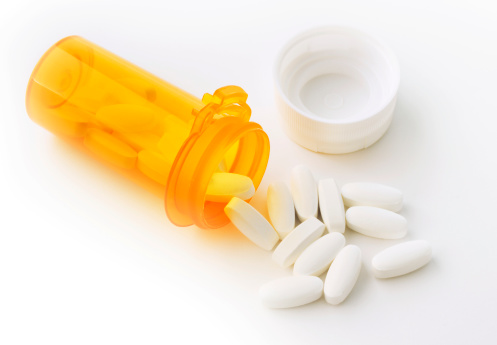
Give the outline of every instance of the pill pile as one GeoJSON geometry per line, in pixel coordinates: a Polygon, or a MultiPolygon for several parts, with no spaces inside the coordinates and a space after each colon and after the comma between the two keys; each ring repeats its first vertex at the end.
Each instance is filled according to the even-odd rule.
{"type": "MultiPolygon", "coordinates": [[[[277,182],[270,185],[267,191],[267,204],[269,221],[253,207],[245,201],[254,194],[253,187],[241,176],[230,177],[226,186],[217,188],[215,179],[211,180],[210,198],[229,201],[224,211],[236,228],[255,244],[268,251],[274,249],[272,260],[283,268],[293,266],[293,275],[266,283],[259,290],[260,299],[268,308],[287,308],[300,306],[320,299],[323,294],[327,303],[334,305],[342,303],[351,292],[361,271],[362,255],[358,246],[347,243],[343,234],[346,227],[363,235],[383,239],[401,239],[407,234],[407,220],[397,213],[402,209],[403,197],[400,191],[391,187],[374,183],[347,183],[340,190],[333,178],[322,179],[317,184],[312,173],[306,166],[300,165],[292,168],[290,188],[283,182],[277,182]],[[324,283],[319,276],[327,271],[324,283]],[[296,226],[296,217],[301,223],[296,226]],[[318,220],[318,209],[322,220],[318,220]]],[[[392,278],[412,272],[426,265],[431,259],[432,252],[430,243],[423,240],[413,240],[394,245],[376,254],[371,261],[372,270],[376,278],[392,278]]]]}

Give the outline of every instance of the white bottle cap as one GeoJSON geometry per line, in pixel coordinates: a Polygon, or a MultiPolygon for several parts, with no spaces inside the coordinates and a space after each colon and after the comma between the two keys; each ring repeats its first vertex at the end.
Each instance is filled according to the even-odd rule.
{"type": "Polygon", "coordinates": [[[290,41],[282,50],[277,59],[275,69],[276,93],[285,131],[290,138],[300,145],[312,151],[337,154],[352,152],[368,147],[381,138],[390,125],[396,100],[400,77],[398,61],[393,52],[383,43],[362,31],[345,27],[334,26],[315,29],[301,34],[290,41]]]}

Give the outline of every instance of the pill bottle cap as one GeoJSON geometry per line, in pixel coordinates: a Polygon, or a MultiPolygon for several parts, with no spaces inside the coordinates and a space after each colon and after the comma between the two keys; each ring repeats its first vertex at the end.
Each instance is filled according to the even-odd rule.
{"type": "Polygon", "coordinates": [[[400,77],[398,61],[393,52],[381,41],[366,33],[356,29],[338,26],[333,26],[314,29],[303,33],[292,39],[281,51],[276,61],[274,72],[277,101],[285,131],[290,138],[298,144],[312,151],[336,154],[353,152],[370,146],[383,136],[391,122],[396,101],[400,77]]]}

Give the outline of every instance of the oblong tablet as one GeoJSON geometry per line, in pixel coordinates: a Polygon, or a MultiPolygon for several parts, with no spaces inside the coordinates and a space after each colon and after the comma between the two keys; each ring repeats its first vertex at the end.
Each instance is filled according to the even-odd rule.
{"type": "Polygon", "coordinates": [[[300,221],[304,221],[311,217],[317,217],[318,209],[318,193],[316,183],[310,170],[305,165],[300,165],[293,168],[291,174],[291,191],[297,214],[300,221]]]}
{"type": "Polygon", "coordinates": [[[293,271],[294,275],[305,275],[318,276],[328,269],[331,263],[339,252],[345,245],[345,237],[340,233],[334,232],[325,235],[317,240],[307,247],[297,259],[294,265],[294,269],[293,271]]]}
{"type": "Polygon", "coordinates": [[[267,205],[269,217],[273,226],[281,239],[285,238],[295,227],[295,209],[293,199],[289,189],[284,182],[275,182],[277,183],[270,184],[267,191],[267,205]]]}
{"type": "Polygon", "coordinates": [[[156,87],[146,80],[141,78],[133,77],[128,77],[124,78],[120,78],[116,81],[121,84],[125,87],[140,95],[142,97],[152,102],[156,101],[157,96],[157,92],[156,87]]]}
{"type": "Polygon", "coordinates": [[[324,224],[329,232],[338,232],[343,233],[345,230],[345,214],[343,201],[339,190],[333,178],[321,179],[318,184],[319,207],[324,224]]]}
{"type": "Polygon", "coordinates": [[[234,197],[226,206],[224,210],[226,215],[237,229],[258,246],[266,250],[271,250],[278,241],[279,239],[278,235],[269,222],[256,210],[250,205],[241,199],[234,197]]]}
{"type": "Polygon", "coordinates": [[[345,300],[350,293],[354,286],[360,273],[362,256],[360,249],[354,245],[347,245],[340,251],[329,268],[324,284],[324,292],[326,301],[330,304],[335,305],[339,304],[345,300]]]}
{"type": "Polygon", "coordinates": [[[96,119],[108,127],[114,130],[125,133],[130,132],[132,133],[148,131],[153,131],[157,121],[157,115],[153,110],[145,106],[134,104],[115,104],[113,105],[105,106],[97,110],[96,115],[96,119]]]}
{"type": "Polygon", "coordinates": [[[87,129],[91,127],[89,125],[92,114],[85,110],[77,107],[66,101],[60,108],[61,111],[53,112],[53,123],[51,122],[52,127],[56,132],[70,136],[75,137],[81,138],[85,136],[87,129]]]}
{"type": "Polygon", "coordinates": [[[324,224],[317,219],[312,217],[302,223],[298,226],[283,239],[273,253],[272,259],[282,267],[287,267],[293,264],[297,258],[307,247],[321,236],[325,228],[324,224]]]}
{"type": "Polygon", "coordinates": [[[141,172],[162,185],[166,185],[170,170],[173,163],[172,161],[168,161],[164,156],[157,152],[152,150],[141,150],[138,154],[137,167],[141,172]]]}
{"type": "Polygon", "coordinates": [[[432,251],[430,243],[424,240],[415,240],[413,241],[404,242],[390,247],[382,251],[373,257],[372,262],[374,275],[378,278],[389,278],[399,276],[412,272],[426,265],[431,259],[432,255],[432,251]]]}
{"type": "Polygon", "coordinates": [[[398,212],[402,209],[403,201],[403,195],[398,189],[388,186],[375,183],[360,182],[356,183],[349,183],[344,185],[341,190],[342,195],[345,206],[349,207],[356,206],[372,206],[387,209],[394,212],[398,212]]]}
{"type": "Polygon", "coordinates": [[[347,209],[346,216],[347,226],[351,229],[364,235],[384,239],[398,239],[404,237],[407,232],[407,222],[404,217],[391,211],[380,208],[367,206],[355,206],[347,209]]]}
{"type": "Polygon", "coordinates": [[[145,132],[132,133],[128,132],[124,133],[113,131],[112,135],[127,144],[136,151],[138,152],[141,150],[146,149],[156,151],[156,145],[160,138],[157,134],[153,133],[145,132]]]}
{"type": "Polygon", "coordinates": [[[270,308],[289,308],[304,305],[312,302],[320,298],[323,292],[323,283],[320,278],[313,276],[291,276],[278,279],[267,283],[262,286],[259,291],[259,295],[263,304],[270,308]]]}
{"type": "Polygon", "coordinates": [[[213,174],[209,182],[205,198],[206,200],[216,202],[229,202],[233,197],[237,197],[243,200],[246,200],[252,197],[255,193],[255,189],[252,180],[247,176],[238,174],[222,172],[218,172],[213,174]]]}
{"type": "Polygon", "coordinates": [[[105,131],[95,128],[87,129],[84,139],[84,145],[96,154],[111,163],[122,168],[129,169],[134,169],[138,153],[129,146],[105,131]]]}

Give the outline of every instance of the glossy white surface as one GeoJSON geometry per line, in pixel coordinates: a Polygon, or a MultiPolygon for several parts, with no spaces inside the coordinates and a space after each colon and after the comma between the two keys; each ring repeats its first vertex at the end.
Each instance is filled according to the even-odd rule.
{"type": "Polygon", "coordinates": [[[320,238],[307,247],[297,259],[294,265],[293,271],[294,275],[309,275],[318,276],[328,269],[331,263],[338,253],[345,245],[345,237],[340,233],[334,232],[325,235],[320,238]]]}
{"type": "Polygon", "coordinates": [[[0,134],[2,213],[0,220],[0,293],[1,344],[71,345],[202,344],[213,342],[217,345],[301,345],[303,341],[316,345],[442,345],[491,344],[497,337],[495,321],[497,276],[493,262],[497,262],[495,221],[497,165],[492,155],[497,147],[495,104],[497,72],[497,9],[493,1],[422,0],[407,2],[377,1],[255,1],[243,7],[232,1],[153,1],[21,0],[2,2],[0,13],[0,84],[2,107],[0,134]],[[77,33],[198,97],[223,85],[240,85],[248,92],[252,118],[270,135],[271,151],[268,169],[251,203],[265,215],[267,185],[278,180],[289,183],[291,167],[301,163],[312,167],[316,179],[333,176],[340,186],[350,182],[371,181],[394,186],[404,193],[403,216],[409,221],[409,232],[403,240],[379,240],[346,230],[347,242],[360,246],[365,263],[354,289],[346,301],[336,308],[321,300],[303,307],[285,310],[270,310],[261,305],[257,291],[264,283],[293,273],[271,262],[271,255],[251,243],[233,226],[211,231],[173,226],[165,217],[162,191],[134,180],[94,159],[73,143],[56,138],[29,120],[23,105],[28,77],[40,56],[59,38],[77,33]],[[351,154],[333,156],[313,153],[292,142],[282,131],[274,99],[273,62],[282,44],[302,30],[334,23],[357,25],[374,32],[391,46],[400,60],[401,82],[394,119],[386,135],[370,148],[351,154]],[[373,255],[397,242],[425,238],[434,248],[433,261],[418,271],[398,278],[383,280],[374,278],[370,265],[373,255]]]}
{"type": "Polygon", "coordinates": [[[307,304],[313,302],[321,297],[323,293],[323,282],[320,278],[311,276],[290,276],[271,281],[263,285],[259,290],[259,295],[262,302],[267,308],[291,308],[307,304]]]}
{"type": "Polygon", "coordinates": [[[321,216],[328,232],[337,232],[344,233],[346,224],[344,206],[340,191],[336,183],[333,178],[319,179],[318,186],[319,207],[321,216]]]}
{"type": "Polygon", "coordinates": [[[394,212],[379,208],[367,206],[354,206],[347,210],[346,215],[347,227],[355,231],[367,236],[383,239],[399,239],[404,237],[407,232],[407,220],[402,216],[394,212]]]}
{"type": "Polygon", "coordinates": [[[291,172],[291,181],[290,186],[297,215],[302,222],[312,217],[317,217],[318,211],[318,196],[317,185],[311,169],[304,165],[294,166],[291,172]]]}
{"type": "Polygon", "coordinates": [[[370,32],[346,25],[339,25],[335,23],[301,32],[287,42],[278,54],[274,68],[274,77],[276,89],[276,99],[280,113],[282,125],[289,137],[297,143],[312,151],[333,154],[341,154],[353,152],[368,147],[382,137],[391,123],[396,102],[400,76],[398,59],[387,43],[376,37],[370,32]]]}
{"type": "Polygon", "coordinates": [[[349,295],[354,287],[359,276],[362,264],[362,254],[360,248],[354,245],[347,245],[337,255],[330,267],[327,273],[324,285],[324,293],[326,302],[333,305],[337,305],[343,302],[349,295]]]}
{"type": "Polygon", "coordinates": [[[269,222],[254,208],[246,202],[238,198],[234,197],[226,206],[224,210],[226,215],[231,221],[233,225],[251,241],[263,249],[267,250],[271,250],[279,240],[278,234],[276,232],[269,222]]]}
{"type": "Polygon", "coordinates": [[[268,214],[272,224],[281,239],[287,236],[295,227],[295,209],[293,199],[290,191],[287,185],[284,182],[280,181],[279,182],[275,182],[269,185],[267,191],[267,204],[268,214]]]}
{"type": "Polygon", "coordinates": [[[426,265],[431,260],[432,254],[432,249],[430,243],[424,240],[415,240],[401,243],[385,249],[373,257],[372,262],[373,272],[377,278],[390,278],[406,274],[414,271],[426,265]]]}
{"type": "Polygon", "coordinates": [[[287,267],[293,264],[298,257],[307,247],[321,236],[325,228],[324,224],[315,218],[309,218],[298,226],[284,238],[274,251],[272,257],[273,261],[283,267],[287,267]]]}
{"type": "Polygon", "coordinates": [[[403,200],[402,192],[395,188],[385,185],[376,183],[364,182],[355,182],[343,185],[341,191],[344,203],[347,207],[358,206],[370,206],[383,208],[395,212],[402,210],[403,200]]]}

